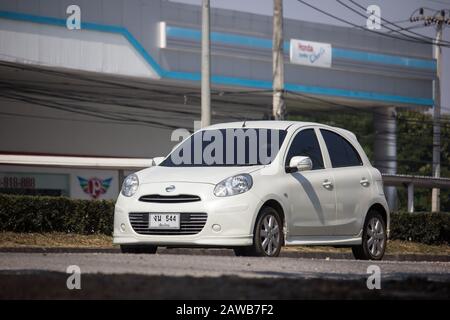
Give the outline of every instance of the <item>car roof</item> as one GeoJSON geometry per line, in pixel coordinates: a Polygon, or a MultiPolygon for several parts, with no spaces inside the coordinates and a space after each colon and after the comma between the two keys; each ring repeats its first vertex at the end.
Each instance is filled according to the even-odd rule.
{"type": "Polygon", "coordinates": [[[254,121],[247,121],[233,122],[223,123],[212,125],[204,129],[215,129],[238,128],[243,128],[245,122],[245,128],[259,128],[274,129],[285,130],[291,127],[299,127],[309,125],[319,125],[321,124],[310,122],[286,121],[264,120],[254,121]]]}
{"type": "Polygon", "coordinates": [[[284,130],[291,129],[295,130],[301,127],[308,126],[316,126],[316,127],[333,129],[337,131],[344,136],[353,141],[357,141],[355,134],[345,129],[337,127],[333,127],[328,125],[312,122],[290,121],[261,120],[256,121],[252,120],[253,121],[248,121],[232,122],[216,124],[204,128],[204,130],[216,129],[239,128],[258,128],[273,129],[284,130]]]}

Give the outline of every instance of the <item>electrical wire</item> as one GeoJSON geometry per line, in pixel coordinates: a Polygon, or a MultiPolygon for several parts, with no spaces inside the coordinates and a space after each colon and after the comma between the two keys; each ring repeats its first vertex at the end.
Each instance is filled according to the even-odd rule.
{"type": "MultiPolygon", "coordinates": [[[[426,28],[426,26],[422,25],[413,25],[413,26],[402,28],[396,31],[403,30],[410,30],[415,29],[426,28]]],[[[392,33],[394,31],[387,31],[388,34],[392,33]]]]}
{"type": "MultiPolygon", "coordinates": [[[[407,30],[407,28],[404,28],[395,23],[388,20],[384,18],[376,16],[382,21],[399,29],[400,30],[393,30],[385,25],[383,25],[384,27],[388,29],[392,32],[396,32],[403,35],[408,36],[401,32],[402,31],[406,31],[409,33],[413,34],[422,38],[426,41],[430,41],[434,44],[437,44],[434,38],[429,37],[419,33],[407,30]]],[[[352,8],[351,8],[343,3],[342,0],[336,0],[338,3],[346,7],[361,16],[366,17],[365,15],[358,12],[352,8]]],[[[365,12],[367,8],[365,8],[354,0],[347,0],[365,12]]],[[[450,42],[442,40],[439,43],[439,44],[443,43],[450,46],[450,42]]],[[[418,27],[427,27],[423,25],[422,25],[418,27]]],[[[413,14],[412,13],[410,18],[411,18],[413,14]]],[[[431,11],[435,11],[437,10],[433,10],[431,11]]]]}
{"type": "MultiPolygon", "coordinates": [[[[317,97],[311,96],[296,92],[292,91],[285,91],[288,93],[306,99],[318,101],[322,103],[329,104],[327,105],[337,106],[350,111],[353,112],[369,113],[370,114],[375,115],[383,119],[390,120],[396,119],[397,117],[394,118],[386,115],[387,114],[377,112],[377,111],[372,109],[377,106],[373,106],[371,109],[367,108],[358,108],[350,106],[335,102],[330,101],[317,97]]],[[[437,121],[443,125],[450,125],[450,120],[442,120],[437,121]]],[[[432,124],[433,120],[426,120],[420,122],[432,124]]],[[[405,121],[412,122],[417,122],[416,120],[410,119],[412,120],[405,119],[405,121]]]]}
{"type": "MultiPolygon", "coordinates": [[[[405,41],[410,42],[427,45],[433,45],[433,43],[431,42],[420,40],[416,40],[403,37],[398,37],[390,34],[379,32],[365,28],[365,27],[361,26],[332,14],[325,11],[317,7],[310,4],[303,0],[296,0],[299,2],[323,14],[336,20],[364,31],[367,32],[383,37],[387,37],[392,39],[405,41]]],[[[442,44],[436,44],[442,47],[450,47],[450,45],[442,44]]]]}
{"type": "MultiPolygon", "coordinates": [[[[425,42],[431,41],[430,45],[431,44],[435,44],[437,43],[433,39],[426,37],[423,35],[410,31],[409,32],[420,36],[419,38],[417,37],[411,36],[406,34],[402,32],[401,33],[401,29],[405,30],[405,28],[403,28],[381,17],[379,17],[381,21],[385,21],[388,24],[393,25],[400,30],[397,30],[390,27],[385,24],[380,24],[384,27],[390,31],[390,32],[397,33],[409,39],[427,41],[425,42]]],[[[340,0],[335,0],[342,6],[343,6],[353,12],[362,17],[367,18],[367,16],[344,3],[344,2],[340,0]]],[[[365,11],[365,8],[363,7],[351,0],[348,0],[359,7],[364,9],[365,11]]],[[[446,43],[446,45],[449,45],[450,43],[446,43]]],[[[440,44],[444,43],[445,42],[440,42],[440,44]]]]}

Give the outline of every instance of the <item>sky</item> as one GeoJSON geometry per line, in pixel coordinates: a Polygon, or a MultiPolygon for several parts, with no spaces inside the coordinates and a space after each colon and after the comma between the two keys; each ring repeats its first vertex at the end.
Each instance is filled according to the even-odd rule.
{"type": "MultiPolygon", "coordinates": [[[[450,9],[450,0],[353,0],[365,7],[371,5],[378,5],[381,10],[381,17],[389,21],[400,21],[408,19],[414,10],[421,7],[425,7],[436,10],[445,9],[450,9]]],[[[292,19],[343,26],[348,26],[344,23],[336,20],[312,9],[295,0],[283,0],[284,17],[292,19]]],[[[273,0],[210,0],[211,6],[214,7],[234,10],[248,12],[265,15],[272,15],[273,11],[273,0]]],[[[335,0],[304,0],[307,2],[334,15],[358,25],[365,26],[366,19],[356,14],[340,4],[335,0]]],[[[450,48],[443,48],[442,53],[441,105],[444,113],[450,113],[450,48]]],[[[423,28],[413,29],[412,31],[431,37],[435,37],[435,30],[432,26],[423,28]]],[[[202,0],[171,0],[169,1],[200,5],[202,0]]],[[[446,26],[443,32],[443,39],[450,42],[450,26],[446,26]]],[[[398,23],[403,27],[407,27],[413,25],[409,22],[398,23]]],[[[352,5],[348,0],[343,0],[345,4],[352,5]]],[[[379,32],[384,32],[389,31],[384,28],[379,32]]],[[[419,26],[420,22],[415,23],[419,26]]]]}

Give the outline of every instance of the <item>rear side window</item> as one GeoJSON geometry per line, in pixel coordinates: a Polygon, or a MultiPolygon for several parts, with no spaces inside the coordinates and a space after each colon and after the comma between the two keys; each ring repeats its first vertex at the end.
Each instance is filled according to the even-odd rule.
{"type": "Polygon", "coordinates": [[[320,129],[325,142],[331,159],[332,167],[334,168],[345,167],[358,166],[362,165],[362,160],[358,153],[352,145],[345,139],[339,135],[331,131],[320,129]]]}
{"type": "Polygon", "coordinates": [[[297,156],[309,156],[313,164],[313,170],[320,169],[324,168],[323,160],[321,151],[314,129],[307,129],[299,132],[295,137],[292,142],[288,152],[285,165],[288,166],[290,161],[292,157],[297,156]]]}

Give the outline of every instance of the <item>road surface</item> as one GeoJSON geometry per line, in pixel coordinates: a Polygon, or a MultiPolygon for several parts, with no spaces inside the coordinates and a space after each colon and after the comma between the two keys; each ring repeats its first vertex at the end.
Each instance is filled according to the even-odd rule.
{"type": "Polygon", "coordinates": [[[194,254],[170,254],[140,255],[113,253],[38,253],[0,252],[0,298],[139,298],[270,298],[367,298],[375,297],[398,298],[450,298],[450,262],[362,261],[347,259],[266,258],[255,258],[194,254]],[[83,289],[75,294],[66,288],[67,268],[71,264],[80,267],[83,289]],[[372,265],[379,266],[381,273],[381,290],[369,290],[367,286],[368,268],[372,265]]]}

